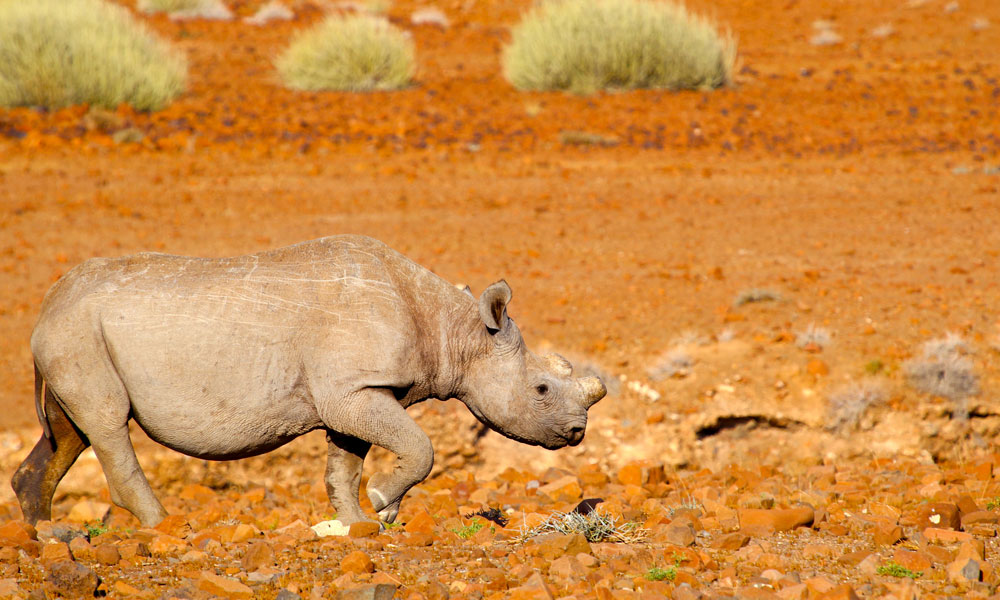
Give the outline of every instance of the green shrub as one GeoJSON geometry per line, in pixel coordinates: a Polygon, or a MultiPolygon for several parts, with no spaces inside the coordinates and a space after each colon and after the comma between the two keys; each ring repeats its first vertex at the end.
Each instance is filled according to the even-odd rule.
{"type": "Polygon", "coordinates": [[[901,578],[906,577],[913,579],[917,579],[923,575],[923,572],[915,572],[893,561],[888,561],[886,564],[877,568],[876,573],[882,575],[901,578]]]}
{"type": "Polygon", "coordinates": [[[512,42],[504,50],[504,66],[506,77],[517,88],[527,90],[567,90],[578,93],[590,93],[602,89],[665,88],[670,89],[698,89],[719,87],[730,82],[735,56],[735,44],[729,36],[720,35],[706,19],[691,14],[680,4],[647,0],[547,0],[530,11],[512,33],[512,42]]]}
{"type": "Polygon", "coordinates": [[[676,566],[671,566],[664,568],[656,567],[650,568],[644,576],[648,581],[673,581],[677,575],[677,570],[676,566]]]}
{"type": "Polygon", "coordinates": [[[275,64],[287,87],[311,91],[328,90],[353,91],[388,90],[402,88],[410,83],[414,70],[414,46],[411,38],[383,18],[367,15],[354,15],[343,17],[330,17],[317,26],[298,35],[275,64]]]}
{"type": "Polygon", "coordinates": [[[185,60],[133,19],[127,9],[99,0],[0,0],[0,106],[41,106],[53,109],[83,103],[110,108],[127,103],[140,110],[156,110],[168,104],[183,90],[186,74],[185,60]]]}

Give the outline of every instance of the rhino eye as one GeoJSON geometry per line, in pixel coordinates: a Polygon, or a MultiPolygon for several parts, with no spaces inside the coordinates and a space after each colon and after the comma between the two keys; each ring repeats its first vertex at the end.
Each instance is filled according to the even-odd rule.
{"type": "Polygon", "coordinates": [[[536,390],[539,395],[544,395],[548,392],[549,388],[546,384],[540,384],[536,386],[536,390]]]}

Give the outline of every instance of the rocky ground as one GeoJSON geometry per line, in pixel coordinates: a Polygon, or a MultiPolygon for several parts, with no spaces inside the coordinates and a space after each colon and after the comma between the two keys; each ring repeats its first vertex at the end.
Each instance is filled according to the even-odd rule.
{"type": "MultiPolygon", "coordinates": [[[[301,94],[281,88],[271,62],[293,33],[337,7],[328,1],[290,0],[296,18],[260,26],[245,21],[264,1],[234,0],[232,21],[172,21],[163,16],[142,18],[189,57],[190,89],[164,112],[0,109],[0,479],[7,480],[41,434],[32,403],[32,365],[28,339],[44,293],[68,268],[90,257],[153,251],[205,256],[237,255],[341,232],[376,236],[454,283],[469,284],[476,293],[503,276],[515,290],[511,310],[532,349],[565,353],[578,369],[602,375],[614,392],[593,408],[584,444],[556,452],[530,448],[488,432],[456,401],[425,403],[411,410],[436,445],[436,469],[404,500],[398,525],[319,538],[311,527],[332,518],[322,483],[326,442],[317,432],[262,457],[227,463],[197,461],[165,450],[133,430],[140,461],[172,517],[151,531],[110,503],[94,453],[86,451],[56,492],[53,521],[25,526],[9,485],[0,485],[0,597],[300,598],[897,598],[997,596],[1000,437],[1000,214],[997,210],[1000,164],[1000,5],[990,0],[691,2],[737,34],[740,60],[734,86],[712,92],[647,91],[581,96],[517,92],[501,77],[500,48],[529,2],[437,1],[448,23],[414,23],[413,14],[429,3],[400,0],[386,4],[388,18],[414,35],[420,64],[416,86],[393,94],[301,94]],[[597,513],[564,517],[595,497],[597,513]],[[602,523],[617,526],[618,537],[595,530],[602,523]]],[[[394,457],[375,450],[364,475],[389,468],[394,457]]]]}

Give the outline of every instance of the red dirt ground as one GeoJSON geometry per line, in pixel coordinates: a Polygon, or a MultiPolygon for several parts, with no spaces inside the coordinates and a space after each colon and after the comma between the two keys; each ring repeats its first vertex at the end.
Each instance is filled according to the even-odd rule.
{"type": "MultiPolygon", "coordinates": [[[[780,487],[779,505],[815,479],[794,476],[823,463],[845,473],[837,482],[899,467],[913,477],[896,483],[905,528],[922,498],[905,495],[929,484],[916,462],[944,461],[940,473],[967,472],[984,463],[997,470],[1000,256],[1000,5],[988,0],[964,1],[952,12],[943,1],[690,2],[737,35],[740,59],[733,87],[712,92],[645,91],[591,96],[517,92],[501,76],[500,49],[529,2],[437,2],[452,22],[448,29],[410,26],[409,14],[423,3],[398,0],[387,15],[415,36],[420,64],[416,85],[402,92],[370,94],[300,93],[283,89],[270,62],[293,33],[323,16],[320,3],[297,2],[295,21],[258,27],[242,23],[146,21],[190,57],[190,89],[162,113],[0,110],[0,404],[5,431],[1,476],[5,481],[37,437],[28,339],[42,296],[59,275],[86,258],[149,250],[207,256],[240,254],[336,233],[363,233],[383,240],[453,282],[468,283],[476,293],[503,276],[515,291],[511,311],[531,346],[547,346],[654,388],[664,397],[656,403],[629,389],[598,404],[582,452],[545,455],[490,436],[454,442],[479,444],[460,464],[488,488],[514,455],[530,480],[554,463],[578,477],[592,459],[615,483],[619,470],[636,459],[664,465],[702,495],[735,510],[760,481],[734,483],[725,466],[732,461],[780,487]],[[980,381],[967,430],[948,419],[951,404],[906,387],[901,366],[924,342],[952,331],[965,338],[980,381]],[[825,398],[843,382],[860,380],[877,359],[890,400],[862,430],[844,437],[824,431],[825,398]],[[692,333],[715,342],[698,343],[691,374],[654,383],[646,375],[661,353],[692,333]],[[831,331],[834,341],[819,352],[803,351],[792,340],[811,324],[831,331]],[[818,20],[830,21],[844,41],[832,47],[809,44],[818,20]],[[734,307],[735,296],[750,289],[773,289],[781,301],[734,307]],[[564,131],[605,137],[606,145],[565,145],[564,131]],[[144,134],[140,143],[115,144],[111,134],[131,127],[144,134]],[[871,31],[888,22],[895,31],[879,39],[871,31]],[[730,417],[752,429],[730,429],[730,417]],[[876,456],[902,463],[869,463],[876,456]]],[[[735,562],[692,568],[694,589],[713,594],[745,589],[762,570],[760,562],[742,555],[735,562]]],[[[282,472],[300,486],[320,481],[322,447],[306,441],[259,465],[272,481],[282,472]],[[318,462],[304,474],[278,469],[299,454],[318,462]]],[[[999,491],[989,466],[983,485],[954,490],[954,477],[924,499],[955,503],[968,492],[981,509],[999,491]]],[[[835,583],[848,582],[866,598],[893,592],[882,579],[814,567],[835,583]]],[[[200,483],[190,461],[150,477],[159,491],[200,483]]],[[[997,580],[948,591],[948,577],[928,578],[923,593],[995,593],[997,580]]],[[[57,498],[57,518],[78,500],[107,493],[78,485],[57,498]]],[[[0,572],[30,590],[43,576],[30,567],[0,572]]],[[[579,589],[546,579],[554,594],[596,594],[597,580],[579,589]]],[[[629,491],[599,486],[583,489],[629,503],[629,491]]],[[[428,584],[405,580],[402,592],[433,596],[428,584]]],[[[170,461],[143,441],[143,461],[170,461]]],[[[251,15],[261,2],[232,3],[239,16],[251,15]]],[[[532,585],[524,570],[500,591],[532,585]]],[[[650,499],[680,499],[648,482],[650,499]]],[[[11,490],[5,487],[0,499],[16,517],[11,490]]],[[[810,502],[826,512],[835,501],[823,496],[810,502]]],[[[543,503],[517,509],[526,514],[552,509],[543,503]]],[[[624,591],[612,572],[608,590],[624,591]]],[[[435,561],[448,566],[447,544],[435,561]]],[[[702,505],[703,517],[725,520],[702,505]]],[[[489,555],[505,571],[515,565],[489,555]]],[[[428,494],[447,486],[428,482],[428,494]]]]}

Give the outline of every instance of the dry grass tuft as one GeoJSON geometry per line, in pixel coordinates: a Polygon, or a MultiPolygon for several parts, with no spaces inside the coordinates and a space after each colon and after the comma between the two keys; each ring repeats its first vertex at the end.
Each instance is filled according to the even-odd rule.
{"type": "Polygon", "coordinates": [[[511,44],[505,48],[503,60],[506,77],[517,88],[527,90],[565,90],[586,95],[604,89],[664,88],[669,89],[706,89],[720,87],[730,82],[735,60],[735,43],[731,36],[719,33],[707,19],[689,13],[683,5],[664,1],[638,0],[547,0],[531,10],[513,30],[511,44]]]}
{"type": "Polygon", "coordinates": [[[113,108],[125,102],[140,110],[157,110],[170,103],[184,88],[186,65],[184,60],[133,18],[126,9],[100,0],[0,0],[0,106],[40,106],[52,109],[81,104],[113,108]]]}
{"type": "Polygon", "coordinates": [[[829,401],[827,429],[837,431],[851,431],[857,429],[864,414],[872,407],[883,403],[886,398],[885,386],[881,381],[868,379],[849,383],[835,390],[829,397],[829,401]]]}
{"type": "Polygon", "coordinates": [[[736,297],[733,302],[734,307],[738,307],[747,304],[764,302],[777,301],[781,299],[781,295],[777,292],[768,289],[754,288],[747,290],[741,291],[736,297]]]}
{"type": "Polygon", "coordinates": [[[136,9],[146,14],[167,13],[172,20],[204,19],[225,21],[233,19],[233,12],[220,0],[138,0],[136,9]]]}
{"type": "Polygon", "coordinates": [[[803,331],[796,333],[796,345],[801,348],[814,346],[820,348],[824,348],[829,346],[832,340],[832,335],[828,329],[811,324],[803,331]]]}
{"type": "Polygon", "coordinates": [[[276,63],[279,72],[286,85],[290,88],[309,91],[331,90],[340,91],[363,91],[399,89],[410,84],[415,69],[414,45],[410,37],[383,18],[365,14],[330,17],[317,26],[298,35],[276,63]]]}
{"type": "Polygon", "coordinates": [[[524,529],[512,540],[516,543],[523,543],[532,538],[540,535],[553,533],[566,534],[583,534],[589,542],[595,543],[600,542],[640,543],[648,538],[648,531],[642,528],[640,523],[634,522],[619,522],[620,518],[602,513],[598,508],[585,515],[577,512],[564,513],[556,512],[543,522],[530,529],[524,529]]]}
{"type": "Polygon", "coordinates": [[[922,392],[952,400],[955,404],[954,416],[960,420],[968,417],[967,398],[979,392],[979,377],[974,371],[972,360],[966,356],[971,350],[961,337],[955,334],[949,334],[945,337],[928,341],[922,347],[921,356],[907,361],[902,367],[910,385],[922,392]]]}

